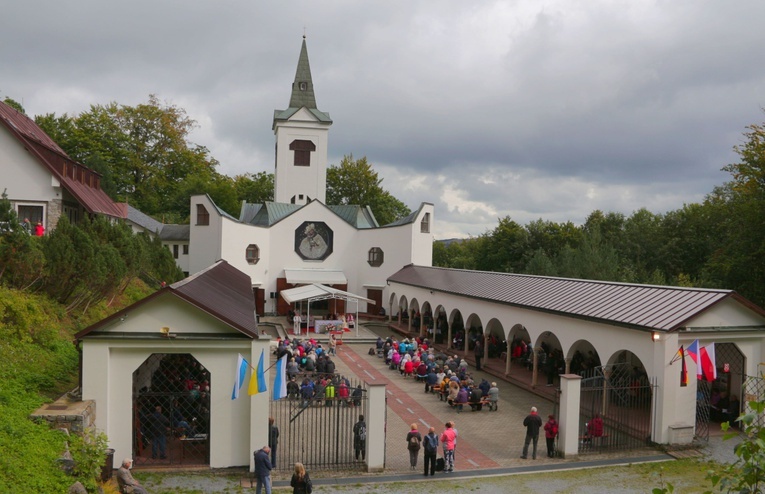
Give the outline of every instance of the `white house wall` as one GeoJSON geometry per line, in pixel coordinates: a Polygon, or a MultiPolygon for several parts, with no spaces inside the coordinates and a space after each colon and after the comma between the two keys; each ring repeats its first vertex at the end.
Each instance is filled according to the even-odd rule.
{"type": "MultiPolygon", "coordinates": [[[[42,205],[55,199],[61,199],[61,189],[58,182],[44,165],[40,164],[4,127],[0,127],[0,163],[4,172],[3,177],[2,189],[7,189],[8,198],[13,202],[15,207],[17,203],[33,205],[42,205]]],[[[47,207],[43,213],[47,214],[47,207]]]]}
{"type": "Polygon", "coordinates": [[[686,323],[685,326],[692,329],[697,328],[727,328],[732,327],[765,326],[765,319],[747,308],[735,300],[729,297],[686,323]]]}
{"type": "Polygon", "coordinates": [[[223,218],[219,215],[217,210],[206,195],[199,195],[191,197],[190,235],[189,240],[190,247],[188,272],[192,274],[201,271],[221,259],[221,244],[223,240],[221,235],[223,218]],[[209,214],[209,225],[197,225],[197,204],[203,204],[209,214]]]}

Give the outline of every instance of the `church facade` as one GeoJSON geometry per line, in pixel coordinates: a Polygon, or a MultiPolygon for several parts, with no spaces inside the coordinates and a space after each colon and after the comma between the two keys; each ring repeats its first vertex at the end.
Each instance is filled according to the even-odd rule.
{"type": "MultiPolygon", "coordinates": [[[[375,302],[361,302],[358,311],[376,314],[382,309],[387,278],[407,264],[432,265],[434,206],[424,202],[410,215],[389,225],[379,225],[369,207],[350,205],[335,206],[326,204],[326,189],[328,134],[332,121],[329,114],[317,108],[306,43],[304,38],[292,87],[289,108],[274,111],[273,126],[276,142],[275,171],[275,201],[258,204],[244,203],[238,219],[219,209],[208,195],[192,196],[189,232],[188,266],[183,269],[193,274],[222,259],[251,277],[257,314],[286,314],[291,307],[278,296],[280,291],[307,283],[320,283],[357,294],[375,302]]],[[[338,301],[326,309],[331,312],[345,312],[344,301],[338,301]]]]}

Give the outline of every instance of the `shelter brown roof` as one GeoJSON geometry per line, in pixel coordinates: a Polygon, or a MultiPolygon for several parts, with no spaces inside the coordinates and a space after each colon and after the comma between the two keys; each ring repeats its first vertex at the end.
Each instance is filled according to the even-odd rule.
{"type": "Polygon", "coordinates": [[[100,174],[71,159],[34,121],[22,113],[0,101],[0,121],[7,127],[9,131],[26,149],[33,156],[55,176],[66,190],[90,213],[107,215],[112,217],[125,218],[127,213],[112,201],[110,197],[100,188],[100,174]]]}
{"type": "Polygon", "coordinates": [[[687,321],[730,296],[763,316],[765,311],[731,290],[724,290],[643,285],[601,281],[570,279],[518,274],[475,271],[408,265],[389,277],[388,281],[446,293],[562,315],[641,329],[670,331],[682,327],[687,321]]]}
{"type": "Polygon", "coordinates": [[[168,294],[178,297],[227,324],[250,338],[258,338],[257,322],[255,316],[255,306],[250,277],[222,260],[220,260],[208,268],[171,285],[165,287],[124,309],[94,324],[75,335],[76,340],[107,326],[116,319],[121,318],[153,299],[168,294]]]}

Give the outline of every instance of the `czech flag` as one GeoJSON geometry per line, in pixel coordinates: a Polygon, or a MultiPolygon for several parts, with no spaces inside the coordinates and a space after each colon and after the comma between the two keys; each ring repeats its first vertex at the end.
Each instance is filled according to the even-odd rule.
{"type": "Polygon", "coordinates": [[[702,347],[700,351],[700,362],[699,367],[703,373],[704,379],[711,382],[717,379],[715,348],[714,343],[711,343],[705,347],[702,347]]]}

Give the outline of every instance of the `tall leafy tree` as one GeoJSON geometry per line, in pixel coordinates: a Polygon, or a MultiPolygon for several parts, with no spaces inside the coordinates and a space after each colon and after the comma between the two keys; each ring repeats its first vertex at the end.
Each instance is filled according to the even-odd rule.
{"type": "Polygon", "coordinates": [[[722,168],[732,174],[732,180],[717,189],[707,198],[707,202],[716,205],[723,213],[721,222],[726,241],[717,246],[706,266],[707,275],[722,286],[732,287],[759,304],[765,304],[765,124],[754,124],[749,126],[744,134],[746,142],[733,148],[739,156],[739,161],[722,168]]]}
{"type": "MultiPolygon", "coordinates": [[[[182,217],[184,212],[171,210],[172,206],[178,207],[174,202],[174,193],[181,183],[193,176],[213,182],[221,177],[216,170],[218,163],[210,154],[208,148],[189,142],[189,134],[196,126],[196,122],[188,116],[185,110],[177,106],[163,103],[152,94],[147,102],[134,106],[119,105],[115,102],[105,105],[92,105],[89,110],[75,117],[48,115],[38,117],[36,121],[72,158],[93,168],[107,177],[103,188],[116,200],[127,200],[147,214],[175,213],[182,217]]],[[[188,211],[188,201],[182,208],[188,211]]]]}
{"type": "Polygon", "coordinates": [[[344,157],[338,166],[330,166],[327,171],[327,203],[331,205],[356,205],[369,206],[374,214],[379,224],[383,225],[388,224],[411,213],[410,209],[381,186],[383,180],[368,162],[366,157],[355,160],[352,154],[344,157]]]}
{"type": "Polygon", "coordinates": [[[527,230],[507,216],[499,220],[499,224],[495,229],[480,236],[477,243],[476,268],[480,270],[518,273],[522,272],[525,265],[525,255],[528,251],[529,240],[527,230]]]}
{"type": "Polygon", "coordinates": [[[260,203],[274,200],[274,175],[264,172],[254,173],[248,173],[235,176],[233,180],[237,198],[240,201],[245,201],[251,203],[260,203]]]}

